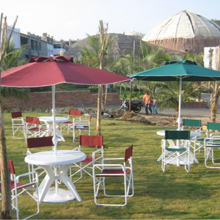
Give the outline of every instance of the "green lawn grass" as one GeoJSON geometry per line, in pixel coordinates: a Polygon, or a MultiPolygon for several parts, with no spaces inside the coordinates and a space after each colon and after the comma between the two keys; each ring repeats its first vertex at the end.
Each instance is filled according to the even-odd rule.
{"type": "MultiPolygon", "coordinates": [[[[197,219],[201,218],[206,219],[220,219],[220,191],[219,189],[220,177],[218,169],[208,169],[204,167],[203,150],[197,157],[201,163],[191,165],[191,172],[187,173],[183,167],[168,166],[165,173],[162,172],[161,165],[157,160],[161,153],[161,137],[155,134],[159,130],[165,129],[165,127],[153,126],[116,120],[117,119],[102,119],[102,134],[104,138],[105,152],[105,157],[123,157],[124,153],[124,149],[134,144],[133,156],[135,195],[128,199],[128,203],[126,207],[99,207],[94,204],[93,195],[93,185],[92,178],[86,175],[80,181],[75,184],[76,188],[82,199],[82,203],[75,200],[63,203],[41,203],[40,208],[40,214],[34,217],[37,219],[197,219]]],[[[8,159],[13,160],[17,174],[27,172],[27,165],[24,161],[26,153],[26,144],[24,140],[16,140],[12,138],[11,125],[11,117],[9,113],[4,113],[4,122],[7,141],[7,145],[8,159]]],[[[25,195],[20,197],[20,218],[24,217],[35,209],[35,204],[25,195]]],[[[73,144],[71,135],[63,134],[67,142],[59,142],[58,149],[71,149],[77,146],[78,138],[73,144]]],[[[95,135],[96,127],[96,119],[92,118],[91,133],[95,135]]],[[[46,114],[32,113],[23,113],[24,116],[41,116],[46,114]]]]}

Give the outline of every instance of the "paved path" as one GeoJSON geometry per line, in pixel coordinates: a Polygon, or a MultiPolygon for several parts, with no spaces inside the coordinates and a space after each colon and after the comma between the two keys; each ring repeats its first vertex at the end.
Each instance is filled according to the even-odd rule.
{"type": "MultiPolygon", "coordinates": [[[[205,121],[209,121],[210,117],[210,110],[209,108],[210,104],[209,102],[210,98],[210,94],[202,93],[202,100],[207,102],[208,108],[182,108],[182,118],[191,118],[200,119],[205,121]]],[[[176,117],[176,113],[174,109],[172,108],[169,108],[165,109],[158,109],[158,116],[161,117],[170,117],[174,118],[176,117]]],[[[106,108],[111,109],[118,109],[121,107],[119,106],[109,106],[106,108]]],[[[145,111],[143,107],[141,111],[139,114],[141,115],[145,115],[145,111]]],[[[217,113],[217,120],[215,121],[220,121],[220,113],[217,113]]],[[[218,107],[218,112],[220,112],[220,105],[218,107]]],[[[218,102],[220,103],[220,101],[218,102]]]]}

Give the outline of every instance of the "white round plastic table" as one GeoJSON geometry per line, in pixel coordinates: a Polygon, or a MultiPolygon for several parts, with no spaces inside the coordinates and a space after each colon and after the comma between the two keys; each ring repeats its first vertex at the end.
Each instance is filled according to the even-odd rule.
{"type": "MultiPolygon", "coordinates": [[[[56,135],[60,140],[65,141],[65,140],[62,134],[58,128],[59,127],[58,125],[65,122],[69,121],[70,120],[66,117],[55,117],[56,129],[56,135]]],[[[46,124],[47,128],[49,131],[49,133],[53,135],[53,117],[51,116],[41,116],[39,117],[38,117],[40,121],[44,122],[46,124]]]]}
{"type": "Polygon", "coordinates": [[[70,178],[66,175],[71,165],[72,164],[84,160],[86,157],[85,153],[77,151],[71,150],[58,150],[55,157],[54,151],[48,151],[40,152],[29,155],[25,157],[25,162],[29,164],[38,165],[42,166],[46,171],[46,175],[42,181],[39,187],[39,202],[50,202],[54,203],[59,202],[65,202],[76,198],[77,201],[81,201],[81,198],[76,190],[76,189],[70,178]],[[49,188],[55,180],[55,183],[58,179],[65,184],[68,189],[69,190],[65,190],[58,188],[58,184],[55,184],[55,188],[49,188]]]}

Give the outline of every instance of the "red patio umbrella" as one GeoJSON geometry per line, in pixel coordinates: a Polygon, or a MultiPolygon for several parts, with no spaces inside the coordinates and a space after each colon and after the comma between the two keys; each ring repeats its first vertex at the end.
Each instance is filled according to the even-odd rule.
{"type": "Polygon", "coordinates": [[[65,56],[56,56],[54,57],[35,57],[30,59],[29,63],[21,66],[10,69],[4,72],[2,72],[1,83],[2,86],[13,87],[40,87],[59,84],[62,83],[67,83],[87,85],[104,85],[122,82],[126,81],[131,80],[130,78],[125,76],[91,67],[75,63],[73,63],[73,58],[65,56]]]}
{"type": "MultiPolygon", "coordinates": [[[[54,57],[34,57],[30,59],[29,63],[21,66],[10,69],[1,73],[1,86],[8,87],[35,87],[52,86],[52,104],[53,126],[55,132],[55,84],[66,83],[88,85],[104,85],[118,83],[127,81],[132,79],[131,78],[121,75],[107,71],[75,63],[73,63],[73,58],[66,56],[56,56],[54,57]]],[[[56,155],[56,150],[57,140],[54,134],[54,140],[55,146],[54,150],[56,155]]]]}

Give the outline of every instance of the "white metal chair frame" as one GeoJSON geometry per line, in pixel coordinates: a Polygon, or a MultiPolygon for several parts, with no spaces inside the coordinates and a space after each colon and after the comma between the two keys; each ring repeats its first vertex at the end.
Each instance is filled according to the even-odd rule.
{"type": "Polygon", "coordinates": [[[77,109],[70,109],[67,118],[69,121],[62,123],[61,127],[61,131],[67,130],[67,134],[69,134],[70,131],[73,130],[73,127],[74,121],[70,119],[72,118],[73,119],[76,119],[77,123],[79,121],[81,121],[81,111],[77,109]]]}
{"type": "Polygon", "coordinates": [[[162,139],[161,143],[162,149],[162,171],[165,172],[166,170],[166,165],[171,164],[176,164],[177,166],[181,165],[181,163],[185,165],[185,170],[190,173],[190,163],[191,165],[190,156],[190,148],[191,144],[190,137],[190,131],[180,131],[174,130],[176,131],[165,131],[165,139],[162,139]],[[168,147],[167,143],[171,140],[176,140],[176,142],[177,142],[175,146],[173,144],[171,147],[170,143],[168,147]],[[182,133],[183,135],[180,134],[182,133]]]}
{"type": "Polygon", "coordinates": [[[27,115],[26,120],[26,130],[25,139],[29,138],[36,137],[48,136],[49,134],[49,129],[48,131],[47,127],[45,123],[44,124],[40,124],[40,122],[38,118],[36,117],[28,117],[27,115]]]}
{"type": "Polygon", "coordinates": [[[203,142],[205,137],[202,137],[202,132],[203,134],[204,132],[202,130],[202,124],[201,120],[195,119],[183,119],[182,128],[182,130],[185,130],[185,128],[194,128],[195,130],[195,132],[199,132],[201,135],[199,136],[195,136],[191,138],[191,145],[192,143],[194,144],[190,146],[192,146],[194,154],[195,155],[200,152],[203,147],[203,142]]]}
{"type": "Polygon", "coordinates": [[[72,127],[73,133],[73,143],[75,140],[75,138],[81,135],[81,131],[84,130],[88,130],[88,135],[92,134],[91,133],[90,131],[90,127],[92,116],[92,114],[90,114],[89,119],[85,119],[81,120],[81,118],[79,119],[73,119],[72,127]],[[78,130],[79,133],[76,137],[76,130],[78,130]]]}
{"type": "Polygon", "coordinates": [[[218,158],[219,162],[215,162],[218,160],[216,158],[215,160],[214,154],[215,150],[220,150],[220,135],[218,134],[213,133],[209,135],[211,136],[207,138],[205,138],[204,143],[204,155],[205,165],[207,168],[220,169],[220,160],[218,158]],[[211,166],[208,164],[208,160],[211,159],[212,164],[216,165],[215,166],[211,166]],[[219,166],[217,166],[218,164],[219,166]]]}
{"type": "Polygon", "coordinates": [[[208,168],[220,169],[220,166],[216,166],[219,165],[220,165],[220,160],[219,162],[215,162],[220,159],[215,159],[214,154],[215,150],[220,150],[220,123],[212,122],[207,122],[207,138],[205,138],[204,143],[204,154],[205,166],[208,168]],[[210,158],[213,165],[214,163],[214,166],[210,166],[208,163],[208,161],[210,158]],[[214,131],[218,131],[219,132],[214,132],[214,131]],[[214,133],[211,133],[212,132],[214,133]]]}
{"type": "Polygon", "coordinates": [[[94,201],[96,205],[101,206],[126,206],[128,197],[132,197],[134,194],[134,189],[133,170],[132,157],[133,145],[130,146],[130,147],[125,150],[125,157],[123,158],[106,158],[102,160],[102,164],[95,164],[93,167],[93,177],[94,197],[94,201]],[[106,178],[114,178],[116,177],[121,177],[125,180],[123,180],[123,184],[124,188],[123,189],[124,193],[120,195],[113,195],[107,194],[106,185],[106,178]],[[105,197],[114,198],[124,198],[124,202],[122,203],[113,203],[115,199],[111,199],[112,204],[111,202],[110,204],[104,203],[99,203],[97,198],[101,187],[103,188],[103,193],[105,197]]]}
{"type": "MultiPolygon", "coordinates": [[[[30,196],[33,200],[35,200],[37,204],[36,213],[32,214],[24,219],[28,219],[38,214],[40,210],[40,208],[38,198],[38,176],[37,172],[34,171],[30,173],[26,173],[16,176],[14,168],[13,162],[9,160],[8,163],[10,171],[11,183],[11,195],[12,205],[12,209],[15,209],[16,213],[16,218],[19,219],[19,213],[20,211],[18,207],[18,198],[21,194],[25,193],[30,196]],[[24,178],[30,175],[34,175],[34,181],[33,181],[26,183],[22,183],[21,184],[20,179],[24,178]],[[36,198],[33,195],[33,189],[35,190],[36,198]]],[[[1,201],[2,199],[2,198],[0,199],[1,201]]]]}
{"type": "MultiPolygon", "coordinates": [[[[32,154],[31,150],[29,149],[47,147],[52,147],[53,149],[53,145],[54,145],[52,140],[53,138],[53,136],[49,136],[45,137],[29,138],[27,140],[27,150],[26,155],[28,155],[32,154]]],[[[34,171],[37,171],[38,173],[38,177],[42,176],[46,171],[45,170],[42,166],[37,166],[32,164],[28,164],[28,172],[30,173],[34,171]]],[[[29,179],[30,181],[34,180],[34,176],[33,175],[29,175],[29,179]]]]}
{"type": "Polygon", "coordinates": [[[81,179],[82,179],[83,175],[83,172],[93,178],[92,169],[94,164],[97,163],[101,163],[101,162],[104,157],[103,138],[103,136],[84,135],[80,135],[79,138],[79,146],[73,149],[73,150],[77,151],[81,151],[82,146],[93,147],[98,147],[100,148],[92,152],[92,156],[87,156],[85,160],[78,163],[73,164],[70,171],[70,177],[72,178],[78,174],[80,174],[79,178],[76,179],[71,182],[75,183],[81,179]],[[77,171],[73,173],[72,170],[73,169],[77,169],[77,171]],[[90,171],[91,169],[91,173],[90,171]]]}
{"type": "Polygon", "coordinates": [[[21,139],[23,138],[19,138],[15,136],[18,131],[21,130],[22,130],[24,136],[25,138],[25,127],[26,129],[25,125],[26,126],[23,116],[22,118],[22,113],[20,112],[13,112],[11,113],[12,121],[12,134],[14,139],[21,139]]]}

